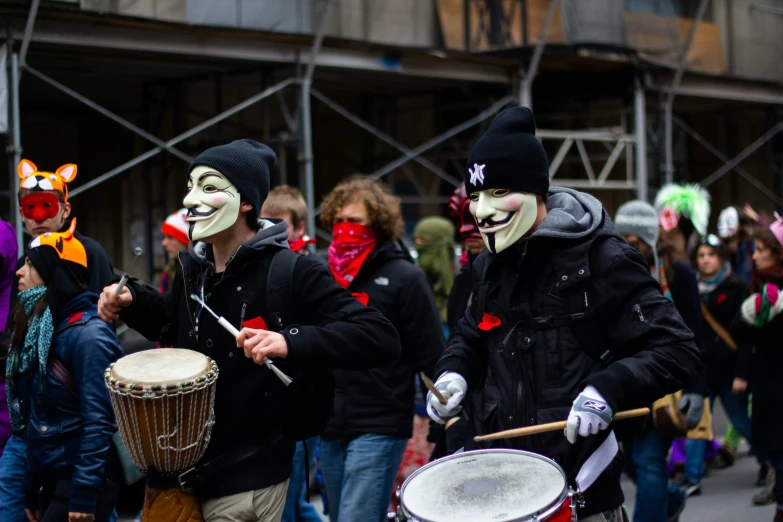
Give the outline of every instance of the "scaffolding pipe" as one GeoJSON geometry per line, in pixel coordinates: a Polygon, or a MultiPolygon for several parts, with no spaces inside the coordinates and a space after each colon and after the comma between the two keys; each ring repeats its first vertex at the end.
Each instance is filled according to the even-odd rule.
{"type": "Polygon", "coordinates": [[[706,188],[728,172],[732,170],[752,153],[763,145],[783,129],[783,121],[774,126],[758,139],[747,147],[728,163],[717,170],[700,183],[702,187],[706,188]]]}
{"type": "Polygon", "coordinates": [[[187,163],[191,163],[194,158],[184,153],[173,147],[167,146],[165,142],[140,128],[123,118],[64,85],[29,65],[25,67],[31,74],[98,112],[138,135],[173,154],[187,163]]]}
{"type": "MultiPolygon", "coordinates": [[[[695,140],[706,148],[710,152],[725,163],[729,163],[730,159],[705,139],[697,132],[691,128],[684,122],[674,116],[673,121],[695,140]]],[[[752,185],[774,202],[779,205],[783,205],[783,199],[779,198],[775,193],[766,187],[763,183],[756,179],[748,172],[737,165],[732,169],[736,172],[752,185]]]]}
{"type": "Polygon", "coordinates": [[[673,151],[673,134],[672,111],[672,106],[665,103],[663,108],[664,112],[663,118],[664,122],[664,164],[663,166],[665,183],[672,183],[674,178],[673,151]]]}
{"type": "Polygon", "coordinates": [[[709,4],[709,0],[701,0],[695,16],[693,19],[691,28],[680,57],[673,81],[664,103],[664,122],[665,144],[664,172],[666,182],[670,184],[673,180],[674,167],[673,162],[673,149],[672,136],[673,128],[672,117],[673,103],[678,89],[688,63],[688,55],[694,41],[696,33],[709,4]]]}
{"type": "Polygon", "coordinates": [[[26,23],[25,30],[20,50],[19,61],[22,67],[26,66],[26,58],[30,43],[34,26],[37,16],[40,0],[32,0],[32,2],[26,23]]]}
{"type": "Polygon", "coordinates": [[[370,179],[379,179],[388,174],[397,168],[432,148],[438,145],[469,128],[478,124],[495,114],[501,109],[514,101],[514,97],[509,95],[496,102],[479,114],[422,144],[414,149],[409,153],[388,164],[369,176],[370,179]]]}
{"type": "Polygon", "coordinates": [[[13,157],[13,164],[10,169],[9,188],[9,198],[11,214],[11,218],[14,219],[18,251],[21,255],[23,251],[23,232],[24,228],[18,202],[19,181],[16,175],[18,165],[21,161],[22,148],[21,144],[20,105],[19,90],[20,92],[19,58],[18,54],[14,53],[11,56],[12,120],[13,118],[12,126],[13,139],[12,143],[13,157]]]}
{"type": "Polygon", "coordinates": [[[536,76],[547,38],[549,29],[553,19],[555,10],[560,0],[551,0],[539,37],[539,40],[535,48],[527,71],[520,70],[521,75],[520,96],[519,104],[532,109],[532,84],[536,76]]]}
{"type": "Polygon", "coordinates": [[[316,237],[315,214],[314,174],[313,162],[312,135],[311,90],[312,81],[316,65],[317,58],[320,51],[325,33],[326,24],[333,2],[332,0],[326,0],[326,4],[312,49],[304,77],[301,81],[301,126],[303,151],[299,159],[304,171],[304,196],[308,208],[307,223],[307,232],[310,237],[316,237]]]}
{"type": "Polygon", "coordinates": [[[311,89],[311,94],[330,108],[356,125],[407,155],[411,155],[412,159],[455,187],[459,185],[461,181],[448,174],[442,169],[425,158],[418,156],[414,156],[411,149],[355,115],[326,96],[315,89],[311,89]]]}
{"type": "Polygon", "coordinates": [[[635,80],[634,105],[635,152],[635,163],[637,190],[637,197],[644,201],[648,200],[647,152],[646,131],[646,115],[645,92],[642,83],[638,77],[635,80]]]}
{"type": "MultiPolygon", "coordinates": [[[[295,78],[289,78],[236,105],[164,143],[170,147],[179,143],[224,120],[285,88],[294,83],[295,78]]],[[[100,184],[113,177],[162,152],[164,148],[156,147],[83,185],[69,192],[69,197],[73,197],[100,184]]]]}

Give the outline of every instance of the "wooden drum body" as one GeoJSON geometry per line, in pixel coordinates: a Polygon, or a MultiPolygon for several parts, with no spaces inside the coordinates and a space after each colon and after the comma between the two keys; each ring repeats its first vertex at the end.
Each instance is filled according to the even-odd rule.
{"type": "Polygon", "coordinates": [[[218,368],[213,360],[195,351],[180,349],[163,348],[131,354],[120,359],[105,371],[105,382],[109,390],[120,434],[129,455],[140,470],[170,473],[186,470],[196,464],[206,450],[214,423],[215,384],[218,376],[218,368]]]}

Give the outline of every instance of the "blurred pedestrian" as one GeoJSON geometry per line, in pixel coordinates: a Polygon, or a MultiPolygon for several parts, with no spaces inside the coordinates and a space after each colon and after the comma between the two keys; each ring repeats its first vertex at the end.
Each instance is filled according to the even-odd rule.
{"type": "Polygon", "coordinates": [[[417,264],[425,274],[433,290],[436,304],[444,328],[447,322],[447,305],[455,274],[455,248],[454,241],[455,229],[453,224],[445,218],[436,216],[421,219],[414,228],[413,235],[418,255],[417,264]]]}
{"type": "Polygon", "coordinates": [[[160,292],[165,293],[172,289],[174,279],[181,274],[181,266],[178,257],[180,252],[187,251],[189,243],[188,235],[187,208],[182,208],[166,218],[161,228],[163,238],[161,242],[167,257],[167,262],[163,269],[161,276],[160,292]]]}
{"type": "MultiPolygon", "coordinates": [[[[310,255],[307,246],[311,241],[305,235],[308,212],[306,203],[301,193],[297,188],[286,185],[281,185],[271,189],[267,198],[263,203],[260,214],[262,219],[279,219],[285,221],[288,232],[288,243],[291,250],[305,256],[310,255]]],[[[315,455],[316,437],[312,437],[306,441],[297,441],[295,453],[293,459],[293,466],[287,493],[281,522],[321,522],[321,518],[314,506],[310,503],[307,497],[310,465],[315,455]]]]}
{"type": "MultiPolygon", "coordinates": [[[[13,287],[15,267],[18,254],[16,233],[14,228],[10,223],[0,220],[0,327],[6,325],[11,305],[11,295],[17,291],[13,287]]],[[[2,456],[5,446],[12,433],[6,397],[4,372],[0,372],[0,457],[2,456]]],[[[0,362],[5,355],[5,348],[3,343],[8,337],[8,332],[0,332],[0,362]]]]}
{"type": "Polygon", "coordinates": [[[446,346],[432,290],[423,272],[413,264],[408,253],[398,245],[403,229],[399,198],[393,196],[385,185],[365,178],[353,177],[337,185],[323,200],[321,219],[332,231],[333,239],[328,252],[329,267],[338,283],[349,290],[359,302],[380,311],[396,327],[402,347],[402,354],[393,364],[367,371],[334,371],[336,386],[333,417],[321,439],[322,470],[332,522],[379,522],[384,520],[395,477],[408,441],[412,436],[414,415],[415,375],[423,371],[431,376],[435,363],[446,346]]]}
{"type": "Polygon", "coordinates": [[[753,222],[744,212],[740,212],[735,206],[729,206],[720,213],[717,224],[719,236],[724,249],[728,255],[733,273],[743,279],[749,285],[753,278],[754,265],[752,260],[753,250],[753,242],[750,229],[753,222]]]}
{"type": "Polygon", "coordinates": [[[775,522],[783,522],[783,483],[780,479],[783,475],[783,386],[783,351],[780,346],[783,335],[783,300],[779,297],[783,284],[783,219],[779,219],[768,228],[757,230],[755,234],[755,251],[752,257],[756,267],[756,278],[752,287],[753,294],[743,302],[740,312],[732,324],[732,333],[737,342],[746,348],[740,353],[739,375],[734,379],[733,388],[735,393],[752,392],[752,397],[751,433],[754,446],[764,451],[774,471],[775,480],[768,479],[767,487],[752,499],[755,504],[777,503],[775,522]]]}
{"type": "MultiPolygon", "coordinates": [[[[698,284],[703,306],[705,341],[707,348],[707,374],[712,407],[716,398],[720,398],[726,413],[735,428],[742,436],[751,442],[751,423],[748,411],[748,393],[732,393],[732,384],[737,372],[737,345],[729,333],[731,323],[748,293],[748,286],[742,278],[733,271],[726,252],[716,236],[709,235],[700,242],[696,257],[699,280],[698,284]]],[[[699,483],[704,473],[704,464],[697,459],[704,456],[708,441],[689,439],[686,443],[686,476],[692,483],[699,483]]],[[[760,466],[756,485],[763,486],[769,467],[762,451],[752,446],[760,466]]]]}
{"type": "Polygon", "coordinates": [[[306,235],[306,228],[308,216],[308,210],[307,205],[301,193],[297,188],[287,185],[282,185],[272,188],[261,210],[261,218],[281,219],[286,222],[288,230],[288,242],[291,250],[305,256],[309,254],[308,245],[317,243],[314,239],[306,235]]]}

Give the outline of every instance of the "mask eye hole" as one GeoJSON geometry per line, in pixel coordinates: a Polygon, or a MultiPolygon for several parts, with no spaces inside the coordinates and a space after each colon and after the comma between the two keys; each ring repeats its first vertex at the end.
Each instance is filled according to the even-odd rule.
{"type": "Polygon", "coordinates": [[[477,192],[473,192],[475,193],[471,193],[470,196],[469,196],[472,201],[478,201],[479,199],[479,193],[477,192]]]}
{"type": "Polygon", "coordinates": [[[509,194],[511,190],[505,189],[497,189],[493,190],[492,195],[495,197],[502,197],[509,194]]]}

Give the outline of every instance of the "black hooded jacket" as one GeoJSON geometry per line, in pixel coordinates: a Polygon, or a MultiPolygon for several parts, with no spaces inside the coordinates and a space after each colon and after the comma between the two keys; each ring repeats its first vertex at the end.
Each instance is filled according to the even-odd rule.
{"type": "MultiPolygon", "coordinates": [[[[471,431],[466,450],[484,446],[473,442],[474,435],[566,419],[577,395],[588,385],[594,386],[616,412],[650,405],[656,399],[681,388],[698,373],[704,363],[690,333],[671,301],[665,298],[641,256],[621,238],[598,200],[584,193],[552,187],[547,200],[548,215],[528,239],[496,255],[484,251],[474,263],[474,297],[436,368],[436,376],[452,370],[465,377],[468,383],[467,411],[471,431]],[[492,316],[501,323],[488,330],[479,329],[478,324],[493,325],[492,316]],[[599,359],[608,351],[610,359],[599,359]]],[[[529,437],[493,441],[490,446],[530,450],[554,459],[564,468],[572,486],[583,463],[609,435],[608,429],[570,445],[561,430],[529,437]]],[[[622,470],[622,457],[619,453],[584,495],[586,506],[578,511],[580,518],[618,507],[624,500],[619,480],[622,470]]]]}
{"type": "MultiPolygon", "coordinates": [[[[395,243],[384,242],[370,255],[348,288],[355,295],[366,294],[368,306],[377,310],[392,323],[399,335],[402,351],[399,358],[387,365],[365,371],[334,371],[336,388],[333,417],[324,436],[325,438],[349,440],[363,434],[371,433],[407,438],[411,437],[414,411],[415,375],[422,371],[431,376],[435,364],[445,348],[445,340],[433,294],[425,275],[395,243]]],[[[386,338],[386,333],[378,331],[376,340],[381,343],[395,343],[395,338],[386,338]]]]}
{"type": "MultiPolygon", "coordinates": [[[[274,324],[265,306],[268,268],[275,251],[288,248],[286,224],[281,220],[260,220],[261,228],[253,238],[239,248],[229,261],[223,273],[215,274],[209,247],[201,242],[179,255],[184,277],[175,279],[172,291],[162,295],[155,289],[133,282],[128,285],[134,295],[134,303],[120,314],[122,320],[151,340],[159,340],[165,345],[195,350],[215,359],[219,369],[215,405],[215,422],[203,464],[247,443],[275,439],[287,416],[300,414],[286,407],[286,388],[268,368],[245,357],[232,336],[206,311],[187,297],[192,293],[203,294],[209,307],[236,326],[259,317],[268,325],[274,324]]],[[[291,375],[298,365],[334,369],[364,370],[390,363],[400,354],[399,340],[391,324],[376,310],[363,306],[337,284],[323,264],[304,256],[297,261],[294,275],[293,304],[295,321],[289,322],[281,332],[288,344],[288,357],[274,361],[281,370],[291,375]]],[[[262,451],[215,474],[199,492],[205,498],[220,497],[267,487],[287,479],[291,474],[294,445],[292,441],[280,440],[264,447],[262,451]]]]}

